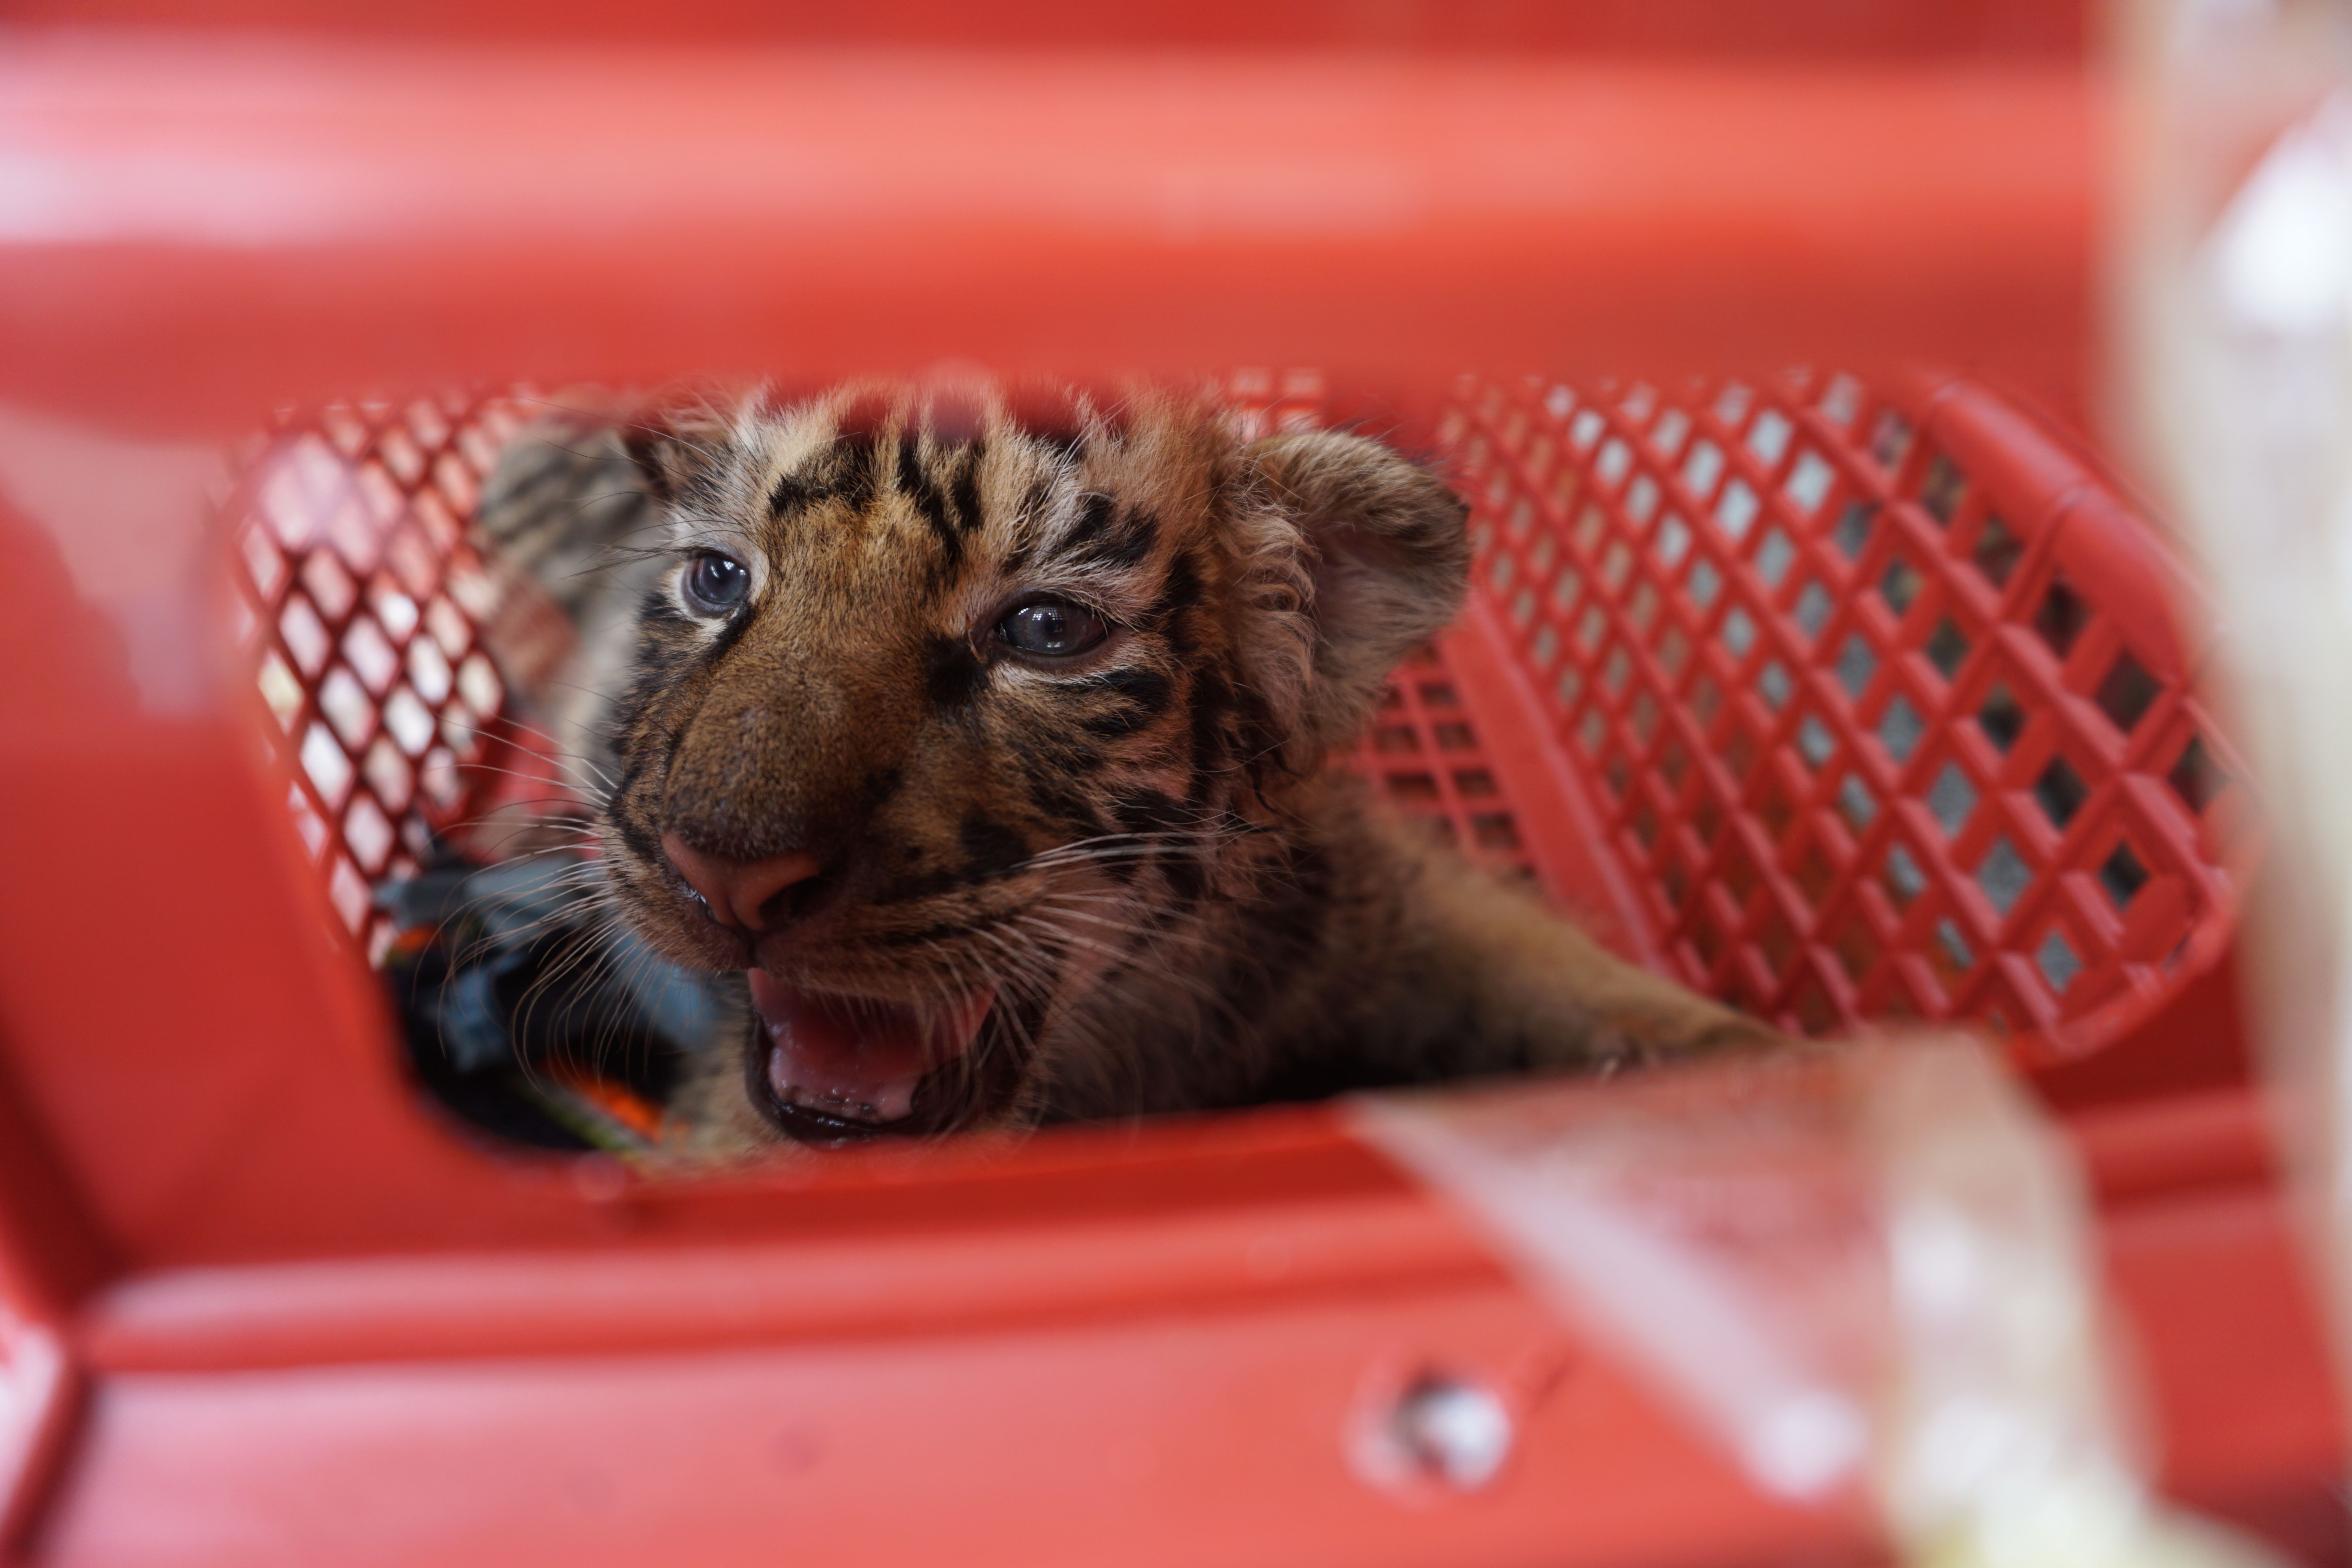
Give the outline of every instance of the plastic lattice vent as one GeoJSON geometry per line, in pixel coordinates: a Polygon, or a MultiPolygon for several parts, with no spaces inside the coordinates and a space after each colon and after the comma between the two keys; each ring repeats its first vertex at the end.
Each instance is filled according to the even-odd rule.
{"type": "MultiPolygon", "coordinates": [[[[1922,379],[1872,391],[1850,377],[1798,375],[1769,387],[1463,384],[1434,436],[1473,509],[1473,613],[1398,671],[1360,749],[1344,762],[1476,860],[1539,887],[1620,946],[1784,1026],[1822,1034],[1866,1018],[1973,1018],[2067,1054],[2099,1047],[2146,1016],[2227,945],[2252,833],[2242,763],[2196,695],[2198,594],[2150,527],[2042,427],[1976,386],[1922,379]]],[[[551,790],[549,764],[501,719],[508,688],[541,679],[563,648],[551,607],[484,555],[467,527],[483,479],[530,405],[524,394],[333,408],[257,439],[227,512],[261,690],[290,763],[294,817],[352,931],[374,936],[368,891],[500,798],[551,790]]],[[[1240,371],[1226,384],[1243,435],[1322,425],[1331,400],[1317,372],[1240,371]]]]}
{"type": "Polygon", "coordinates": [[[1624,914],[1689,983],[1813,1034],[1870,1017],[1974,1018],[2066,1053],[2096,1047],[2145,1016],[2228,944],[2244,859],[2254,852],[2242,765],[2191,687],[2207,648],[2182,629],[2210,624],[2195,589],[2152,528],[2045,429],[1979,387],[1923,377],[1873,392],[1852,377],[1797,374],[1772,386],[1696,382],[1672,396],[1648,385],[1465,384],[1442,429],[1475,503],[1475,581],[1489,624],[1518,665],[1633,900],[1624,914]]]}
{"type": "Polygon", "coordinates": [[[390,932],[371,904],[374,882],[413,874],[432,837],[472,819],[501,785],[514,739],[502,722],[511,672],[542,673],[560,654],[567,632],[554,608],[485,561],[468,532],[482,482],[507,437],[529,416],[521,395],[496,399],[424,399],[402,407],[337,405],[254,438],[224,513],[238,584],[237,632],[252,650],[258,689],[289,768],[289,803],[300,837],[349,931],[376,947],[390,932]]]}

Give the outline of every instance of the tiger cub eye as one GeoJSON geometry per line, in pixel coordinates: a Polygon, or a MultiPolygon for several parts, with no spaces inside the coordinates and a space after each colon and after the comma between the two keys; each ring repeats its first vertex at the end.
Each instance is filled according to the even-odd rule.
{"type": "Polygon", "coordinates": [[[748,594],[751,575],[745,565],[720,552],[705,551],[695,555],[688,564],[684,584],[686,595],[692,606],[707,614],[725,614],[740,605],[748,594]]]}
{"type": "Polygon", "coordinates": [[[1101,616],[1090,609],[1064,600],[1042,599],[1019,606],[1007,615],[996,628],[998,638],[1017,651],[1044,658],[1065,658],[1086,652],[1102,642],[1109,630],[1101,616]]]}

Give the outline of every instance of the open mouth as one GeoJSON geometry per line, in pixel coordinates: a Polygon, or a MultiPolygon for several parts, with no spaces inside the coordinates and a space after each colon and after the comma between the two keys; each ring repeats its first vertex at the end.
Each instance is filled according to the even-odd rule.
{"type": "Polygon", "coordinates": [[[749,975],[759,1031],[748,1067],[755,1099],[782,1131],[803,1142],[836,1143],[883,1134],[912,1134],[929,1131],[934,1114],[917,1115],[926,1076],[964,1057],[971,1048],[995,999],[993,987],[982,988],[945,1006],[929,1008],[807,992],[755,969],[749,975]]]}

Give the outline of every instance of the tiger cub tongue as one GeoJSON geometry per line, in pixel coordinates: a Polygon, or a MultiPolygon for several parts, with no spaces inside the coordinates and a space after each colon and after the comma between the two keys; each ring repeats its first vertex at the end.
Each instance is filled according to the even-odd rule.
{"type": "Polygon", "coordinates": [[[908,1006],[809,994],[755,969],[749,973],[752,999],[771,1041],[767,1067],[771,1087],[780,1100],[862,1120],[893,1121],[911,1114],[914,1091],[927,1070],[961,1056],[970,1047],[993,998],[992,987],[968,995],[947,1016],[922,1014],[908,1006]]]}

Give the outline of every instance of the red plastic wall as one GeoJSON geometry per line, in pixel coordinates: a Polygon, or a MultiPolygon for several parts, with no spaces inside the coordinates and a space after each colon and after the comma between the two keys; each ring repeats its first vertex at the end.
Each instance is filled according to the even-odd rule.
{"type": "MultiPolygon", "coordinates": [[[[868,1158],[656,1188],[604,1165],[505,1164],[462,1146],[409,1100],[241,714],[154,711],[124,677],[123,647],[36,529],[0,510],[0,1289],[69,1353],[54,1396],[18,1401],[35,1462],[8,1475],[10,1550],[48,1563],[915,1559],[1731,1562],[1869,1560],[1860,1521],[1769,1507],[1639,1388],[1560,1336],[1443,1213],[1316,1111],[868,1158]],[[1514,1467],[1493,1491],[1416,1510],[1364,1488],[1339,1457],[1362,1390],[1400,1365],[1462,1367],[1507,1390],[1525,1423],[1514,1467]]],[[[550,12],[469,6],[466,42],[125,29],[14,35],[0,66],[0,155],[49,194],[0,232],[0,399],[121,431],[236,437],[267,408],[358,391],[795,367],[812,376],[959,358],[1072,372],[1279,362],[1426,391],[1467,363],[1589,374],[1928,357],[1987,369],[2078,411],[2088,358],[2095,96],[2071,60],[2078,35],[1980,51],[2021,9],[1892,24],[1867,53],[1824,47],[1845,12],[1816,5],[1780,58],[1384,54],[855,53],[595,35],[502,47],[550,12]]],[[[2328,1492],[2343,1456],[2323,1354],[2242,1100],[2105,1152],[2114,1281],[2149,1344],[2172,1487],[2319,1555],[2342,1551],[2328,1492]]],[[[173,18],[241,24],[289,13],[225,9],[173,18]]],[[[1496,44],[1536,24],[1497,10],[1496,44]]]]}

